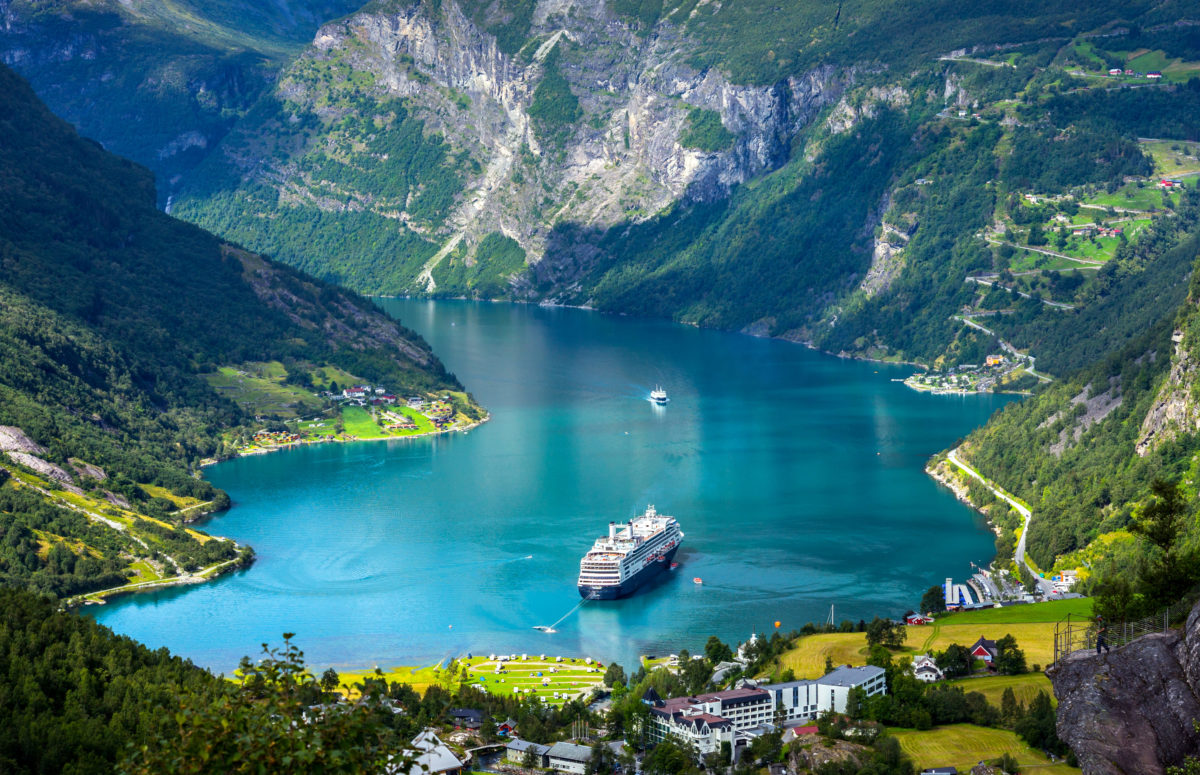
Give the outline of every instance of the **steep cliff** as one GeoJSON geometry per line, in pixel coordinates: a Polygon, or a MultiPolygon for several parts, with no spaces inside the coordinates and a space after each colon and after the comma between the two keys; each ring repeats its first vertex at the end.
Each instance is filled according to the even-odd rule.
{"type": "Polygon", "coordinates": [[[1074,750],[1084,774],[1093,775],[1158,775],[1168,766],[1181,764],[1185,757],[1200,755],[1200,736],[1192,726],[1200,717],[1200,605],[1193,609],[1182,631],[1148,635],[1100,657],[1088,649],[1069,655],[1061,664],[1047,671],[1058,699],[1057,734],[1074,750]]]}
{"type": "MultiPolygon", "coordinates": [[[[687,63],[695,45],[677,31],[643,37],[599,0],[571,4],[568,10],[546,0],[536,6],[525,44],[507,54],[493,35],[479,28],[456,2],[380,2],[319,30],[312,48],[283,75],[274,96],[279,106],[245,123],[179,202],[178,212],[311,269],[313,248],[289,242],[282,231],[304,218],[345,213],[382,231],[402,230],[430,245],[423,256],[370,291],[438,291],[451,263],[478,261],[476,246],[489,234],[502,234],[518,242],[532,265],[543,260],[556,224],[596,230],[642,222],[681,201],[706,203],[726,199],[731,188],[786,164],[795,135],[853,82],[854,70],[824,66],[765,87],[736,85],[715,68],[698,70],[687,63]],[[382,135],[397,128],[395,104],[421,133],[399,151],[412,157],[440,153],[446,162],[414,171],[406,185],[388,194],[376,182],[395,162],[395,156],[379,147],[382,135]],[[245,212],[228,212],[229,191],[252,191],[263,213],[284,221],[243,228],[245,212]],[[347,119],[364,111],[375,114],[375,125],[362,127],[347,119]],[[427,206],[431,188],[443,193],[436,207],[427,206]],[[280,115],[289,116],[280,139],[280,115]]],[[[559,290],[572,285],[588,267],[576,251],[565,251],[562,258],[536,274],[559,290]]],[[[353,270],[334,274],[362,287],[353,270]]],[[[516,295],[532,292],[526,282],[516,295]]]]}

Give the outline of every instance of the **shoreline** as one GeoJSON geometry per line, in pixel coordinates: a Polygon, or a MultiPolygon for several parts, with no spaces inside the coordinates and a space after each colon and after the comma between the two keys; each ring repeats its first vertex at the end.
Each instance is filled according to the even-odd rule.
{"type": "MultiPolygon", "coordinates": [[[[203,584],[240,569],[247,568],[253,564],[255,557],[251,549],[251,554],[223,561],[186,576],[177,576],[150,581],[137,582],[76,595],[61,601],[61,608],[67,610],[96,605],[106,605],[109,599],[117,598],[145,591],[180,586],[203,584]]],[[[234,542],[240,551],[250,547],[234,542]]],[[[230,541],[234,539],[223,538],[230,541]]]]}
{"type": "Polygon", "coordinates": [[[485,417],[465,426],[459,427],[439,429],[422,433],[409,434],[400,436],[382,436],[374,438],[350,438],[328,437],[307,440],[303,439],[286,444],[246,451],[239,451],[220,458],[207,458],[198,463],[201,469],[240,458],[264,455],[308,445],[358,443],[385,441],[398,441],[422,438],[457,432],[465,433],[476,428],[489,421],[493,417],[489,412],[485,417]]]}
{"type": "MultiPolygon", "coordinates": [[[[136,582],[80,594],[64,599],[61,603],[62,609],[74,609],[94,605],[106,605],[108,600],[142,592],[180,586],[198,585],[214,580],[234,571],[250,567],[256,558],[251,547],[241,544],[226,536],[214,536],[214,538],[233,542],[239,551],[249,550],[249,554],[242,555],[199,570],[186,576],[177,576],[149,581],[136,582]]],[[[489,412],[484,418],[462,427],[448,428],[403,436],[371,438],[327,438],[299,441],[270,448],[260,448],[254,451],[235,453],[226,457],[204,460],[198,465],[201,469],[238,458],[262,455],[313,444],[336,443],[353,443],[379,441],[394,441],[429,437],[454,432],[466,432],[478,427],[492,418],[489,412]]],[[[190,525],[198,523],[213,515],[216,511],[202,511],[183,522],[190,525]]]]}

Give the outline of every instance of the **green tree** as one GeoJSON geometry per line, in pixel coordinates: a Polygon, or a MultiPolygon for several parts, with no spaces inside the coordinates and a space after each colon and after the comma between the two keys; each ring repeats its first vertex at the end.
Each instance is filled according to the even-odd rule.
{"type": "Polygon", "coordinates": [[[1018,646],[1016,639],[1011,634],[1007,634],[997,642],[998,653],[995,660],[995,667],[1002,675],[1015,675],[1027,672],[1027,668],[1025,654],[1018,646]]]}
{"type": "Polygon", "coordinates": [[[320,687],[305,665],[302,652],[292,641],[292,634],[286,632],[282,649],[263,648],[263,658],[256,663],[245,657],[240,666],[241,684],[213,697],[196,694],[183,696],[173,715],[174,729],[134,750],[118,771],[132,775],[224,773],[354,773],[385,770],[391,761],[404,759],[403,744],[383,721],[391,714],[382,708],[380,694],[370,691],[357,704],[312,710],[311,705],[320,695],[320,687]]]}
{"type": "Polygon", "coordinates": [[[604,683],[611,688],[619,686],[625,686],[627,681],[626,675],[624,669],[618,664],[614,662],[607,667],[604,678],[604,683]]]}
{"type": "Polygon", "coordinates": [[[936,661],[947,677],[967,675],[970,671],[973,663],[973,659],[968,648],[958,644],[950,644],[945,651],[937,655],[936,661]]]}
{"type": "Polygon", "coordinates": [[[852,719],[857,720],[863,718],[865,711],[865,707],[867,700],[866,691],[861,687],[855,687],[848,690],[845,708],[845,715],[852,719]]]}
{"type": "Polygon", "coordinates": [[[591,754],[586,767],[586,771],[587,775],[603,775],[606,773],[611,773],[616,764],[616,756],[606,743],[602,741],[595,742],[591,749],[591,754]]]}
{"type": "Polygon", "coordinates": [[[331,667],[326,670],[322,675],[320,681],[320,685],[322,690],[327,693],[331,693],[335,691],[340,684],[340,679],[336,670],[331,667]]]}
{"type": "Polygon", "coordinates": [[[932,614],[946,611],[945,604],[945,592],[941,586],[932,586],[922,596],[920,607],[922,613],[932,614]]]}
{"type": "Polygon", "coordinates": [[[705,655],[713,667],[721,662],[731,661],[733,656],[732,649],[726,644],[721,641],[716,635],[710,636],[705,646],[705,655]]]}
{"type": "Polygon", "coordinates": [[[887,619],[876,617],[867,626],[867,642],[870,646],[881,645],[891,648],[899,648],[906,638],[905,627],[887,619]]]}
{"type": "Polygon", "coordinates": [[[1013,724],[1023,713],[1023,708],[1018,702],[1011,686],[1005,688],[1001,700],[1001,714],[1006,723],[1013,724]]]}
{"type": "Polygon", "coordinates": [[[689,749],[673,738],[669,738],[656,745],[643,761],[642,770],[645,775],[679,775],[695,768],[694,760],[689,749]]]}
{"type": "Polygon", "coordinates": [[[1142,508],[1140,514],[1130,526],[1130,531],[1144,538],[1152,547],[1153,558],[1144,566],[1139,579],[1142,592],[1153,604],[1169,604],[1180,598],[1184,592],[1194,584],[1200,575],[1200,562],[1196,550],[1185,546],[1179,541],[1187,505],[1176,483],[1159,478],[1151,482],[1152,501],[1142,508]]]}

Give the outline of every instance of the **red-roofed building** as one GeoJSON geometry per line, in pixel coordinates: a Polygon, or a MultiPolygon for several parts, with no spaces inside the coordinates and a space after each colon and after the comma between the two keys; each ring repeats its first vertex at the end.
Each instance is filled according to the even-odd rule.
{"type": "Polygon", "coordinates": [[[981,659],[991,665],[998,654],[998,648],[995,641],[981,637],[970,649],[970,653],[974,658],[981,659]]]}

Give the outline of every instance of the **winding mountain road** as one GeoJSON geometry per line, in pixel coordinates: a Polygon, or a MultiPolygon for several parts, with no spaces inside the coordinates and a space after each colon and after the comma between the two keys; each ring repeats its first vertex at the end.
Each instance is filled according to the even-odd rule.
{"type": "Polygon", "coordinates": [[[1043,595],[1049,596],[1054,589],[1052,584],[1038,574],[1028,562],[1025,556],[1026,548],[1026,541],[1032,516],[1031,510],[958,458],[958,450],[954,449],[948,455],[949,461],[970,476],[979,481],[998,497],[1006,502],[1021,514],[1024,521],[1024,525],[1014,553],[1014,559],[1026,568],[1033,577],[1043,595]]]}

